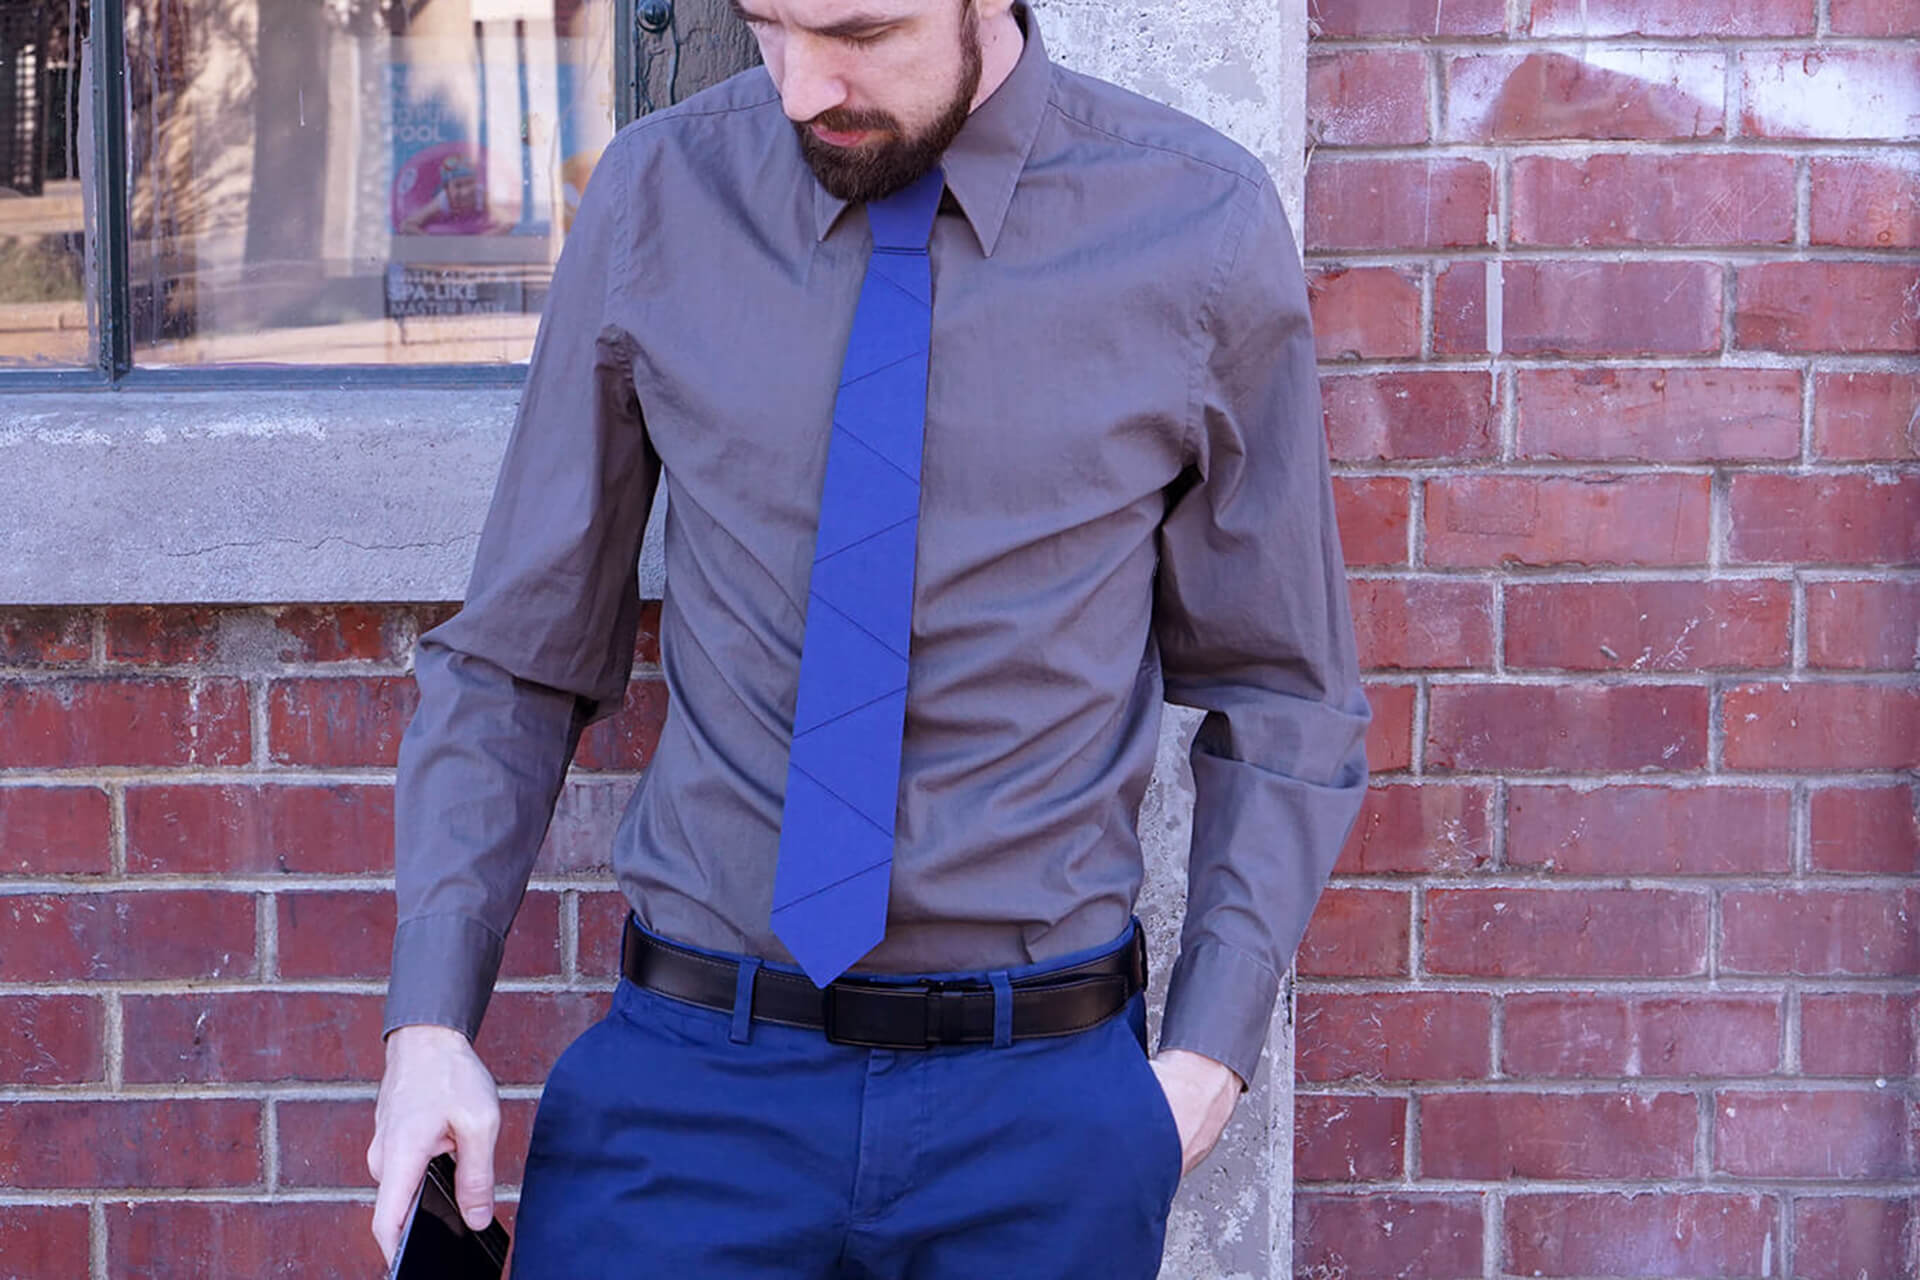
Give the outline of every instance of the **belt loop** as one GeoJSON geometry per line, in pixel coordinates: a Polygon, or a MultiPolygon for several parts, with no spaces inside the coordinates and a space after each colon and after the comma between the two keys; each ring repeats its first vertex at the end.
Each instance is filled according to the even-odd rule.
{"type": "Polygon", "coordinates": [[[998,1048],[1009,1047],[1013,1041],[1013,1016],[1012,991],[1008,971],[992,971],[988,976],[994,995],[994,1032],[993,1047],[998,1048]]]}
{"type": "Polygon", "coordinates": [[[759,957],[746,957],[738,965],[730,1037],[731,1042],[742,1044],[749,1043],[751,1036],[751,1021],[755,982],[762,963],[759,957]]]}

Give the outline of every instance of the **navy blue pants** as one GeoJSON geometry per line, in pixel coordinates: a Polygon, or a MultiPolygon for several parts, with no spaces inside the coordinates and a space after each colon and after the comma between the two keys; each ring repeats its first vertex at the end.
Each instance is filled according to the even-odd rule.
{"type": "MultiPolygon", "coordinates": [[[[551,1072],[536,1117],[516,1227],[513,1280],[590,1277],[970,1280],[1008,1275],[1030,1280],[1126,1280],[1155,1276],[1182,1156],[1173,1117],[1146,1057],[1143,1003],[1137,996],[1123,1015],[1071,1036],[900,1051],[831,1044],[820,1031],[760,1023],[676,1000],[621,981],[608,1015],[568,1047],[551,1072]]],[[[1004,973],[1011,978],[1076,963],[1086,954],[1004,973]]]]}

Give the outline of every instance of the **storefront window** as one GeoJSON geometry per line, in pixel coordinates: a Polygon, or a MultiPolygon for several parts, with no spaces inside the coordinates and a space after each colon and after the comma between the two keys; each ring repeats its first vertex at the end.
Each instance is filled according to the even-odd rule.
{"type": "Polygon", "coordinates": [[[615,124],[611,0],[130,0],[126,13],[129,120],[129,279],[134,363],[139,364],[473,364],[525,360],[572,208],[615,124]]]}
{"type": "Polygon", "coordinates": [[[0,364],[51,367],[88,365],[95,355],[87,302],[81,145],[78,132],[80,84],[78,52],[86,35],[87,5],[56,0],[0,0],[0,364]]]}

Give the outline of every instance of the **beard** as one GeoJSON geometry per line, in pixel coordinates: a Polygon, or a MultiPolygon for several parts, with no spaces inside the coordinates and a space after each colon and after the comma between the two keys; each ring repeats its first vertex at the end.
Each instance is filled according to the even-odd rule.
{"type": "Polygon", "coordinates": [[[931,124],[917,134],[909,134],[897,118],[886,112],[831,109],[795,127],[802,155],[822,187],[834,196],[850,203],[865,203],[890,195],[927,173],[955,138],[967,119],[982,75],[983,59],[977,20],[970,4],[964,7],[961,25],[961,65],[958,81],[950,98],[931,124]],[[854,147],[835,147],[820,140],[812,131],[814,124],[835,132],[884,131],[886,137],[854,147]]]}

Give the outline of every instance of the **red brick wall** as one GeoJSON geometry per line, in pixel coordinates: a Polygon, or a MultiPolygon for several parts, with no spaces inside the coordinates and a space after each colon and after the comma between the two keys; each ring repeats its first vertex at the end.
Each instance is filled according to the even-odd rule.
{"type": "Polygon", "coordinates": [[[1475,1276],[1793,1276],[1870,1280],[1920,1275],[1915,1076],[1920,910],[1913,768],[1920,763],[1920,470],[1920,210],[1920,134],[1920,8],[1891,0],[1515,0],[1315,0],[1306,238],[1364,661],[1376,680],[1375,790],[1299,957],[1296,1271],[1313,1280],[1475,1276]]]}
{"type": "MultiPolygon", "coordinates": [[[[0,610],[0,1278],[354,1276],[375,1274],[364,1151],[371,1134],[371,1085],[381,1071],[380,1012],[392,927],[392,766],[415,691],[405,668],[414,638],[445,606],[0,610]]],[[[606,877],[612,827],[654,742],[664,701],[649,613],[626,713],[591,731],[506,954],[501,989],[479,1044],[505,1095],[502,1181],[516,1182],[540,1082],[560,1048],[597,1015],[613,977],[620,899],[606,877]]]]}

